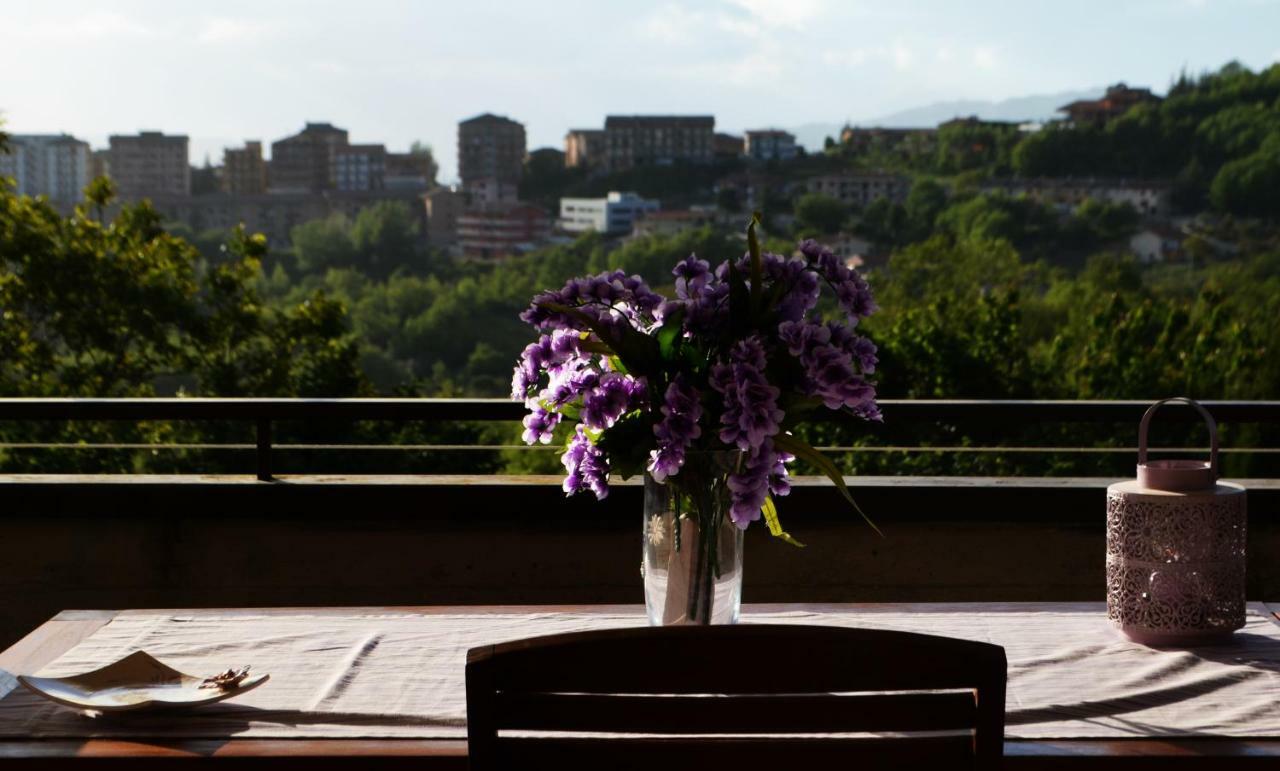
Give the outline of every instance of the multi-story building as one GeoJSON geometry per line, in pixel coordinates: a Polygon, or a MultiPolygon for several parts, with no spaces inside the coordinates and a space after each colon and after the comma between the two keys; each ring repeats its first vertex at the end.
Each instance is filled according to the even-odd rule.
{"type": "Polygon", "coordinates": [[[10,137],[8,153],[0,153],[0,177],[9,177],[15,180],[17,193],[21,195],[44,196],[55,203],[70,204],[79,200],[90,179],[91,154],[88,143],[65,134],[57,135],[14,135],[10,137]]]}
{"type": "Polygon", "coordinates": [[[136,135],[113,135],[109,137],[110,157],[110,175],[116,186],[117,193],[122,200],[135,200],[146,197],[190,195],[191,177],[188,157],[189,141],[186,135],[166,135],[157,131],[144,131],[136,135]]]}
{"type": "Polygon", "coordinates": [[[646,165],[669,165],[675,163],[711,163],[714,158],[714,116],[631,116],[606,116],[604,133],[604,169],[613,172],[646,165]]]}
{"type": "Polygon", "coordinates": [[[384,189],[384,185],[387,152],[383,144],[349,144],[336,148],[333,157],[333,180],[335,189],[341,191],[374,191],[384,189]]]}
{"type": "Polygon", "coordinates": [[[465,256],[483,259],[496,259],[532,251],[545,242],[551,231],[551,220],[546,211],[534,205],[518,202],[474,204],[466,208],[457,218],[457,230],[458,242],[465,256]]]}
{"type": "Polygon", "coordinates": [[[744,154],[749,158],[756,161],[784,161],[794,159],[798,153],[795,135],[788,132],[776,129],[763,129],[745,131],[744,154]]]}
{"type": "Polygon", "coordinates": [[[195,231],[213,229],[228,230],[242,223],[248,231],[264,233],[273,249],[289,247],[293,227],[338,213],[353,218],[363,209],[385,201],[401,201],[418,220],[419,232],[423,230],[425,215],[421,202],[421,195],[415,192],[395,194],[385,191],[346,192],[328,191],[323,193],[285,193],[239,194],[217,193],[198,196],[166,196],[153,199],[153,204],[166,218],[186,223],[195,231]]]}
{"type": "Polygon", "coordinates": [[[716,159],[726,161],[741,158],[745,152],[745,141],[743,136],[716,132],[713,139],[714,149],[713,155],[716,159]]]}
{"type": "Polygon", "coordinates": [[[570,129],[565,138],[565,164],[567,168],[594,167],[602,165],[603,161],[605,141],[605,132],[600,129],[570,129]]]}
{"type": "Polygon", "coordinates": [[[428,190],[434,182],[436,173],[435,163],[430,154],[410,153],[386,153],[383,181],[385,189],[424,192],[428,190]]]}
{"type": "Polygon", "coordinates": [[[256,141],[246,141],[244,148],[225,148],[223,162],[222,191],[235,194],[261,194],[267,191],[267,166],[263,157],[262,142],[256,141]]]}
{"type": "Polygon", "coordinates": [[[910,189],[911,182],[908,177],[894,174],[874,172],[875,173],[850,173],[818,176],[809,178],[806,182],[806,188],[809,193],[817,193],[829,196],[856,207],[864,207],[879,197],[895,202],[904,201],[910,189]]]}
{"type": "Polygon", "coordinates": [[[632,192],[610,191],[605,198],[562,198],[559,225],[562,230],[572,233],[582,233],[592,231],[610,235],[626,234],[632,231],[637,218],[647,213],[657,211],[661,208],[657,200],[645,199],[632,192]]]}
{"type": "Polygon", "coordinates": [[[510,203],[518,200],[518,184],[494,178],[480,178],[462,186],[471,203],[510,203]]]}
{"type": "Polygon", "coordinates": [[[335,188],[335,156],[339,149],[348,146],[348,132],[327,123],[308,123],[301,132],[272,143],[272,156],[269,168],[269,188],[271,192],[288,193],[319,192],[335,188]]]}
{"type": "Polygon", "coordinates": [[[1168,180],[1109,178],[1013,178],[993,180],[983,185],[983,190],[1004,192],[1009,195],[1028,197],[1067,212],[1089,199],[1115,204],[1128,204],[1141,214],[1150,217],[1162,217],[1170,213],[1172,186],[1168,180]]]}
{"type": "Polygon", "coordinates": [[[1103,97],[1095,100],[1079,100],[1060,107],[1057,111],[1067,113],[1069,121],[1077,125],[1102,123],[1120,116],[1136,105],[1151,102],[1159,102],[1160,98],[1156,96],[1148,88],[1130,88],[1123,82],[1107,88],[1103,97]]]}
{"type": "Polygon", "coordinates": [[[524,125],[505,117],[486,113],[458,123],[458,165],[459,175],[464,185],[479,179],[491,178],[506,182],[518,182],[522,175],[526,149],[526,137],[524,125]]]}
{"type": "Polygon", "coordinates": [[[90,179],[96,179],[110,176],[110,150],[106,148],[91,151],[89,163],[89,175],[90,179]]]}
{"type": "Polygon", "coordinates": [[[455,188],[438,187],[423,195],[424,210],[427,226],[427,237],[430,244],[437,247],[447,247],[456,243],[458,234],[458,220],[466,204],[466,195],[455,188]]]}

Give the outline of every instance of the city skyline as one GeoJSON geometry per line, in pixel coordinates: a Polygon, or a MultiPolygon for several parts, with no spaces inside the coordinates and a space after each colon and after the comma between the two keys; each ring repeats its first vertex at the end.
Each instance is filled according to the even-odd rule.
{"type": "Polygon", "coordinates": [[[109,134],[151,129],[191,136],[191,163],[221,162],[222,150],[255,138],[267,144],[295,132],[305,121],[328,121],[351,130],[352,142],[386,142],[388,149],[405,150],[414,139],[433,145],[444,182],[456,179],[456,123],[484,112],[503,114],[526,125],[529,147],[562,147],[566,129],[597,126],[606,114],[660,113],[715,114],[718,131],[864,120],[933,102],[966,99],[994,100],[1090,88],[1121,80],[1163,92],[1179,70],[1197,73],[1235,59],[1256,70],[1280,59],[1280,45],[1268,31],[1280,28],[1280,2],[1264,0],[1052,4],[1038,2],[953,4],[904,2],[889,8],[814,0],[733,0],[665,3],[638,13],[619,3],[558,2],[531,6],[481,2],[445,9],[373,1],[358,5],[225,2],[212,14],[141,0],[113,4],[110,12],[83,0],[48,9],[10,3],[0,35],[0,66],[13,73],[40,66],[38,76],[11,79],[0,99],[7,130],[17,133],[70,133],[103,147],[109,134]]]}

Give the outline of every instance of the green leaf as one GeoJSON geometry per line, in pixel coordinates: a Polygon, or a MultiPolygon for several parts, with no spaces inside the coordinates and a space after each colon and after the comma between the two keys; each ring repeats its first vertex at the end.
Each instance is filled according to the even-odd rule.
{"type": "Polygon", "coordinates": [[[644,374],[654,373],[658,368],[659,356],[654,339],[628,326],[607,327],[598,323],[596,319],[576,308],[556,303],[544,303],[539,306],[572,317],[591,330],[603,341],[609,345],[629,371],[644,374]]]}
{"type": "Polygon", "coordinates": [[[762,513],[771,535],[780,539],[787,543],[797,547],[804,548],[804,544],[797,541],[788,533],[782,529],[776,508],[771,496],[767,496],[762,509],[762,513]]]}
{"type": "Polygon", "coordinates": [[[831,460],[801,440],[791,435],[777,434],[772,439],[776,448],[793,455],[819,468],[836,486],[842,495],[875,532],[883,537],[883,533],[861,509],[853,498],[839,470],[831,460]]]}
{"type": "Polygon", "coordinates": [[[678,357],[680,345],[682,341],[684,307],[677,307],[674,311],[664,318],[663,325],[656,333],[659,352],[665,362],[675,361],[678,357]]]}
{"type": "Polygon", "coordinates": [[[761,249],[756,231],[757,226],[762,222],[761,212],[755,211],[747,229],[747,236],[750,259],[750,302],[753,319],[760,311],[763,291],[762,278],[762,260],[761,249]]]}

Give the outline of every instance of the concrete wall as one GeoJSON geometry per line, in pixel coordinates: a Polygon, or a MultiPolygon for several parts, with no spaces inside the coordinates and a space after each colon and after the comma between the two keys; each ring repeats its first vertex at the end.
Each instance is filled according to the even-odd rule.
{"type": "MultiPolygon", "coordinates": [[[[80,477],[0,476],[4,504],[0,574],[0,648],[63,608],[574,603],[641,603],[640,573],[641,487],[620,484],[602,504],[585,497],[566,500],[555,477],[289,477],[266,483],[247,477],[80,477]]],[[[849,480],[860,504],[885,532],[883,539],[863,524],[825,479],[803,479],[779,506],[785,527],[808,547],[801,550],[771,539],[763,527],[749,529],[745,557],[745,602],[966,601],[1102,600],[1106,479],[866,478],[849,480]]],[[[1272,521],[1280,500],[1280,482],[1244,480],[1250,488],[1250,599],[1280,598],[1280,573],[1273,558],[1280,546],[1272,521]]]]}

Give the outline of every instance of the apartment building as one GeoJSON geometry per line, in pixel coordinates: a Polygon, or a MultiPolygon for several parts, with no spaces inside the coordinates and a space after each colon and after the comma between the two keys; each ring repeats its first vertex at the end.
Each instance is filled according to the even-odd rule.
{"type": "Polygon", "coordinates": [[[795,135],[786,131],[775,129],[762,129],[760,130],[747,130],[744,134],[744,154],[751,160],[762,162],[769,161],[784,161],[794,159],[798,153],[795,135]]]}
{"type": "Polygon", "coordinates": [[[668,165],[676,163],[710,163],[714,160],[715,146],[714,116],[615,116],[606,116],[604,131],[603,168],[611,172],[647,165],[668,165]]]}
{"type": "Polygon", "coordinates": [[[874,173],[852,173],[816,176],[806,180],[806,192],[826,195],[858,208],[864,207],[879,197],[895,202],[904,201],[910,189],[911,182],[908,177],[893,174],[876,172],[874,173]]]}
{"type": "Polygon", "coordinates": [[[301,132],[272,143],[272,156],[269,168],[269,191],[280,193],[300,193],[330,190],[336,188],[335,157],[338,151],[349,144],[347,131],[326,123],[307,122],[301,132]]]}
{"type": "Polygon", "coordinates": [[[572,233],[582,233],[593,231],[610,235],[619,235],[631,232],[638,218],[650,212],[657,212],[661,207],[657,200],[645,199],[632,192],[611,191],[603,198],[562,198],[559,225],[562,230],[572,233]]]}
{"type": "Polygon", "coordinates": [[[347,192],[383,190],[385,186],[386,154],[385,146],[380,144],[348,144],[335,149],[333,157],[333,177],[334,189],[347,192]]]}
{"type": "Polygon", "coordinates": [[[603,165],[605,141],[605,132],[600,129],[570,129],[565,138],[565,166],[569,168],[589,168],[603,165]]]}
{"type": "Polygon", "coordinates": [[[157,131],[143,131],[136,135],[113,135],[109,137],[109,169],[119,197],[125,201],[162,196],[187,196],[191,190],[191,177],[189,161],[189,141],[186,135],[167,135],[157,131]]]}
{"type": "Polygon", "coordinates": [[[551,231],[551,219],[546,211],[534,205],[518,202],[472,204],[461,212],[457,219],[457,230],[458,242],[465,256],[482,259],[496,259],[532,251],[545,242],[551,231]]]}
{"type": "Polygon", "coordinates": [[[523,124],[502,116],[486,113],[458,123],[458,164],[459,176],[464,186],[476,180],[489,178],[512,183],[518,182],[522,175],[527,146],[525,129],[523,124]]]}
{"type": "Polygon", "coordinates": [[[8,153],[0,153],[0,177],[13,178],[19,195],[46,196],[51,202],[69,204],[78,201],[91,178],[91,153],[88,143],[65,134],[53,135],[28,135],[11,135],[8,153]]]}
{"type": "Polygon", "coordinates": [[[223,192],[249,195],[266,193],[268,181],[267,165],[263,155],[262,141],[246,141],[243,148],[224,148],[223,169],[221,181],[221,188],[223,192]]]}

